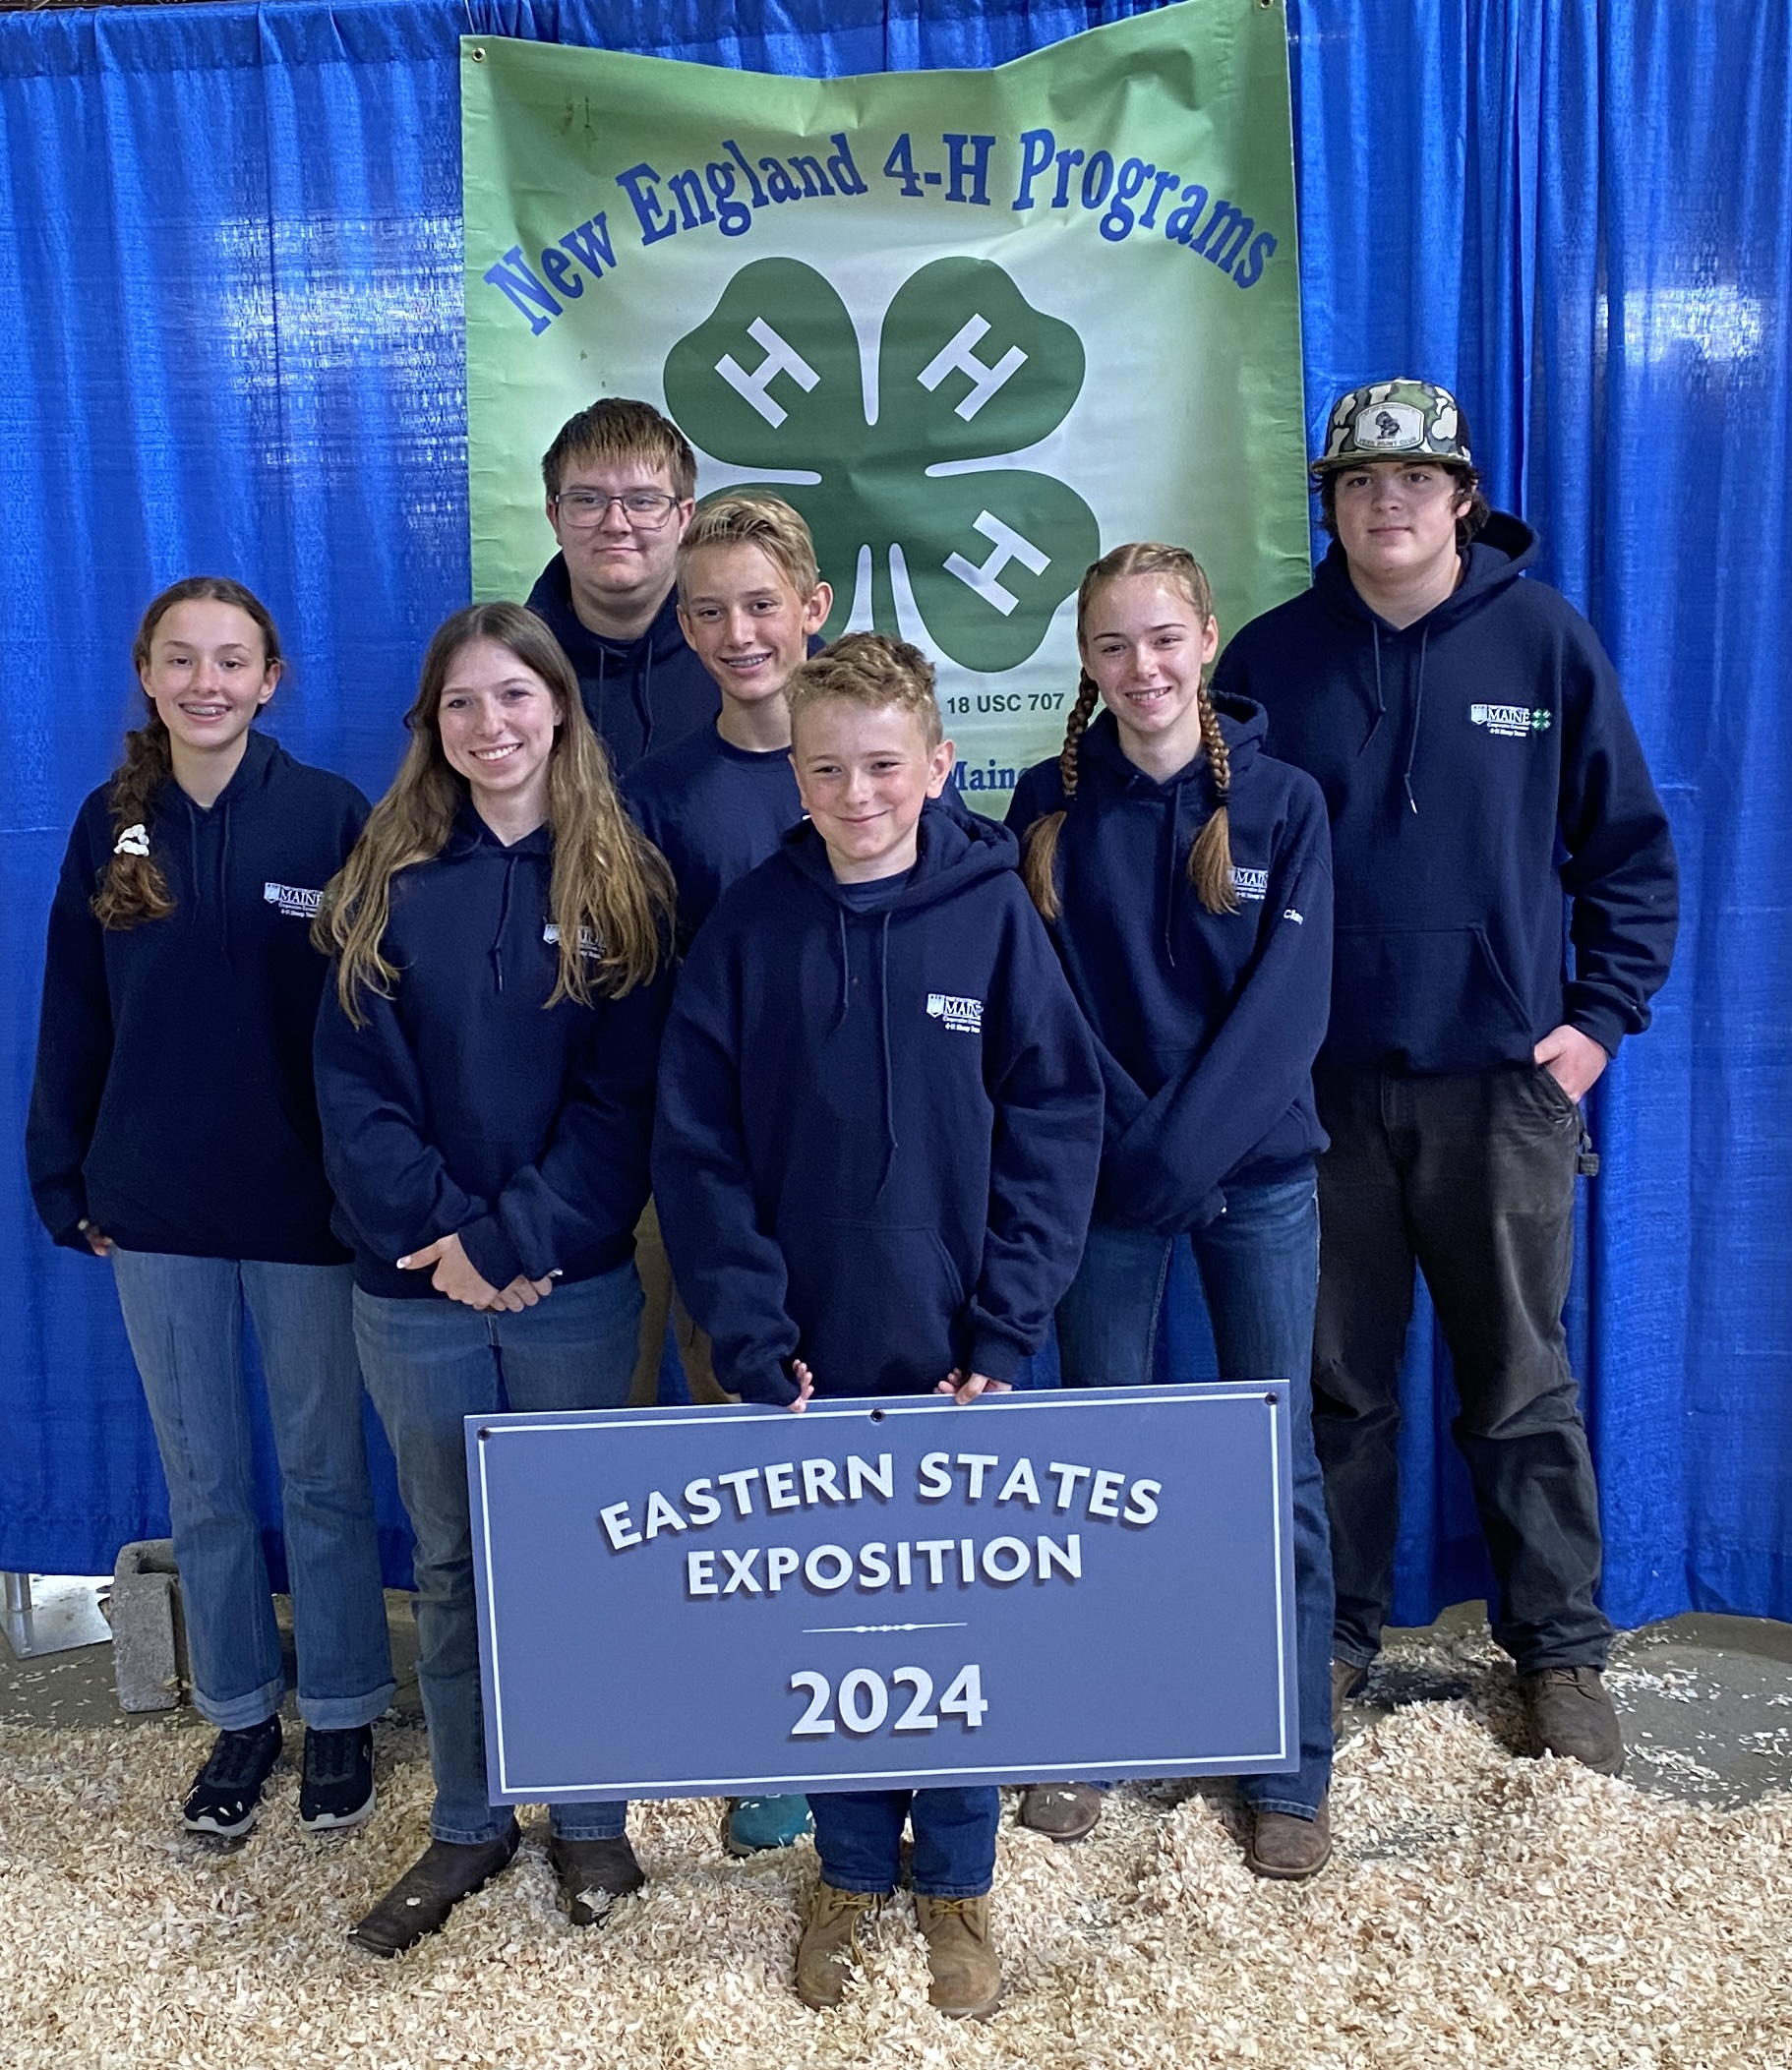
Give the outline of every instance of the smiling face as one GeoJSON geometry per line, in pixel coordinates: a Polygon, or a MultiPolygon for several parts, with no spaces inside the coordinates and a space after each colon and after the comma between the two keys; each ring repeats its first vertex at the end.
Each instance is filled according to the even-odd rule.
{"type": "Polygon", "coordinates": [[[213,599],[195,599],[175,604],[160,616],[150,636],[149,659],[140,669],[140,682],[171,736],[177,777],[183,759],[205,757],[239,762],[256,711],[271,697],[281,675],[281,664],[268,661],[262,628],[239,607],[213,599]]]}
{"type": "Polygon", "coordinates": [[[467,781],[476,809],[503,837],[512,841],[546,819],[549,765],[564,711],[554,690],[504,644],[488,637],[463,644],[449,663],[435,718],[448,765],[467,781]]]}
{"type": "Polygon", "coordinates": [[[694,508],[693,500],[679,500],[666,464],[643,458],[603,459],[573,457],[563,470],[558,498],[549,498],[546,511],[566,560],[573,607],[583,622],[601,633],[650,621],[672,588],[678,547],[694,508]],[[618,500],[631,496],[661,496],[673,500],[660,522],[635,521],[618,500]],[[579,506],[593,497],[606,500],[596,510],[579,506]]]}
{"type": "Polygon", "coordinates": [[[1202,614],[1179,584],[1161,574],[1119,576],[1104,585],[1088,600],[1079,644],[1083,664],[1114,718],[1127,758],[1157,774],[1170,773],[1192,761],[1202,746],[1199,693],[1202,672],[1218,653],[1218,621],[1202,614]]]}
{"type": "Polygon", "coordinates": [[[1458,558],[1457,519],[1468,509],[1470,499],[1454,470],[1438,464],[1390,459],[1363,463],[1337,471],[1334,494],[1337,532],[1352,570],[1366,576],[1372,583],[1413,585],[1454,573],[1458,558]]]}
{"type": "Polygon", "coordinates": [[[835,879],[844,882],[866,882],[905,873],[918,858],[917,829],[926,798],[939,797],[954,761],[952,744],[945,739],[930,747],[919,716],[896,705],[868,706],[840,695],[827,695],[804,706],[797,721],[792,755],[802,802],[824,841],[835,879]]]}
{"type": "Polygon", "coordinates": [[[782,693],[794,670],[806,659],[808,639],[824,622],[832,603],[831,588],[823,581],[806,601],[786,574],[760,547],[746,541],[697,548],[687,557],[681,587],[680,621],[687,641],[726,697],[742,704],[755,704],[782,693]]]}

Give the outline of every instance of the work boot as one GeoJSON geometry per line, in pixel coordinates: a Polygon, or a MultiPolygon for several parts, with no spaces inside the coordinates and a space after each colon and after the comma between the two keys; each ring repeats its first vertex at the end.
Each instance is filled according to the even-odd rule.
{"type": "Polygon", "coordinates": [[[1245,1858],[1247,1867],[1260,1876],[1281,1880],[1304,1880],[1320,1872],[1332,1856],[1328,1803],[1323,1799],[1311,1821],[1290,1813],[1259,1808],[1254,1814],[1253,1830],[1245,1858]]]}
{"type": "Polygon", "coordinates": [[[1093,1832],[1102,1814],[1102,1794],[1088,1784],[1072,1783],[1056,1785],[1036,1785],[1025,1788],[1017,1817],[1020,1824],[1059,1842],[1075,1842],[1093,1832]]]}
{"type": "Polygon", "coordinates": [[[917,1922],[926,1941],[930,1976],[929,2002],[948,2018],[986,2018],[996,2008],[1004,1988],[999,1963],[990,1938],[990,1897],[939,1898],[916,1895],[917,1922]]]}
{"type": "Polygon", "coordinates": [[[1620,1725],[1598,1669],[1590,1666],[1558,1667],[1519,1679],[1532,1754],[1572,1758],[1599,1773],[1614,1775],[1622,1769],[1625,1753],[1620,1725]]]}
{"type": "Polygon", "coordinates": [[[857,1932],[864,1916],[876,1913],[886,1901],[886,1894],[844,1891],[821,1880],[813,1895],[797,1954],[796,1990],[803,2002],[814,2010],[832,2009],[841,2003],[846,1985],[863,1958],[857,1932]]]}
{"type": "Polygon", "coordinates": [[[1365,1687],[1368,1672],[1367,1668],[1355,1663],[1334,1659],[1331,1664],[1332,1731],[1335,1742],[1341,1733],[1344,1703],[1365,1687]]]}
{"type": "Polygon", "coordinates": [[[550,1838],[549,1856],[571,1924],[581,1927],[604,1923],[618,1900],[641,1888],[646,1879],[627,1836],[579,1839],[555,1835],[550,1838]]]}
{"type": "Polygon", "coordinates": [[[380,1958],[392,1958],[443,1926],[456,1903],[477,1891],[510,1863],[519,1845],[520,1832],[513,1820],[507,1832],[491,1842],[467,1844],[432,1840],[424,1855],[347,1934],[351,1945],[380,1958]]]}

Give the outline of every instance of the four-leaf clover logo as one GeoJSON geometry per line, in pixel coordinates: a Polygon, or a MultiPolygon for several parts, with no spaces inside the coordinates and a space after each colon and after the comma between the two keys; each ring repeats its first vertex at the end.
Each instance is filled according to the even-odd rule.
{"type": "Polygon", "coordinates": [[[1086,503],[1062,482],[1032,470],[956,465],[1019,452],[1050,435],[1071,411],[1085,377],[1084,349],[1073,327],[1032,307],[1000,266],[958,257],[925,265],[900,287],[884,316],[877,354],[874,421],[868,421],[858,334],[841,296],[814,267],[786,258],[752,262],[735,273],[708,319],[671,347],[663,378],[669,411],[700,448],[732,466],[801,472],[812,480],[752,485],[787,499],[807,520],[835,599],[828,636],[843,630],[852,607],[862,549],[870,548],[872,619],[879,631],[898,631],[891,556],[898,554],[931,641],[963,667],[989,674],[1015,668],[1037,651],[1053,613],[1099,551],[1099,527],[1086,503]]]}

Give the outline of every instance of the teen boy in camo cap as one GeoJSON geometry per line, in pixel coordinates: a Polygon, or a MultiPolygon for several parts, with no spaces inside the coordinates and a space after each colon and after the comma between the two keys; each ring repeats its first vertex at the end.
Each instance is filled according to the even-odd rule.
{"type": "Polygon", "coordinates": [[[1668,827],[1610,663],[1592,629],[1554,588],[1526,577],[1537,537],[1481,498],[1462,410],[1436,384],[1399,379],[1351,389],[1334,407],[1314,472],[1331,545],[1310,591],[1246,625],[1224,656],[1214,687],[1256,699],[1269,711],[1269,750],[1318,778],[1332,815],[1337,929],[1331,1027],[1315,1072],[1320,1117],[1332,1141],[1318,1167],[1323,1250],[1313,1372],[1316,1435],[1327,1483],[1337,1592],[1333,1678],[1335,1705],[1362,1686],[1390,1607],[1398,1513],[1398,1374],[1419,1265],[1455,1361],[1462,1409],[1453,1430],[1468,1466],[1497,1583],[1493,1633],[1518,1664],[1532,1747],[1615,1773],[1624,1745],[1601,1677],[1612,1628],[1593,1601],[1602,1556],[1597,1495],[1561,1320],[1572,1265],[1575,1174],[1595,1170],[1580,1103],[1666,978],[1677,925],[1677,872],[1668,827]]]}

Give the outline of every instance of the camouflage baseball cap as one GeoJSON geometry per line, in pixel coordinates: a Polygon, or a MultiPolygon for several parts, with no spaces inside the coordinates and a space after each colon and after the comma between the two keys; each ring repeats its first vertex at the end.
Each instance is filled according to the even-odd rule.
{"type": "Polygon", "coordinates": [[[1472,467],[1464,424],[1455,397],[1440,385],[1410,378],[1365,384],[1346,393],[1335,404],[1328,422],[1324,451],[1310,466],[1315,475],[1373,460],[1408,457],[1466,468],[1472,467]]]}

